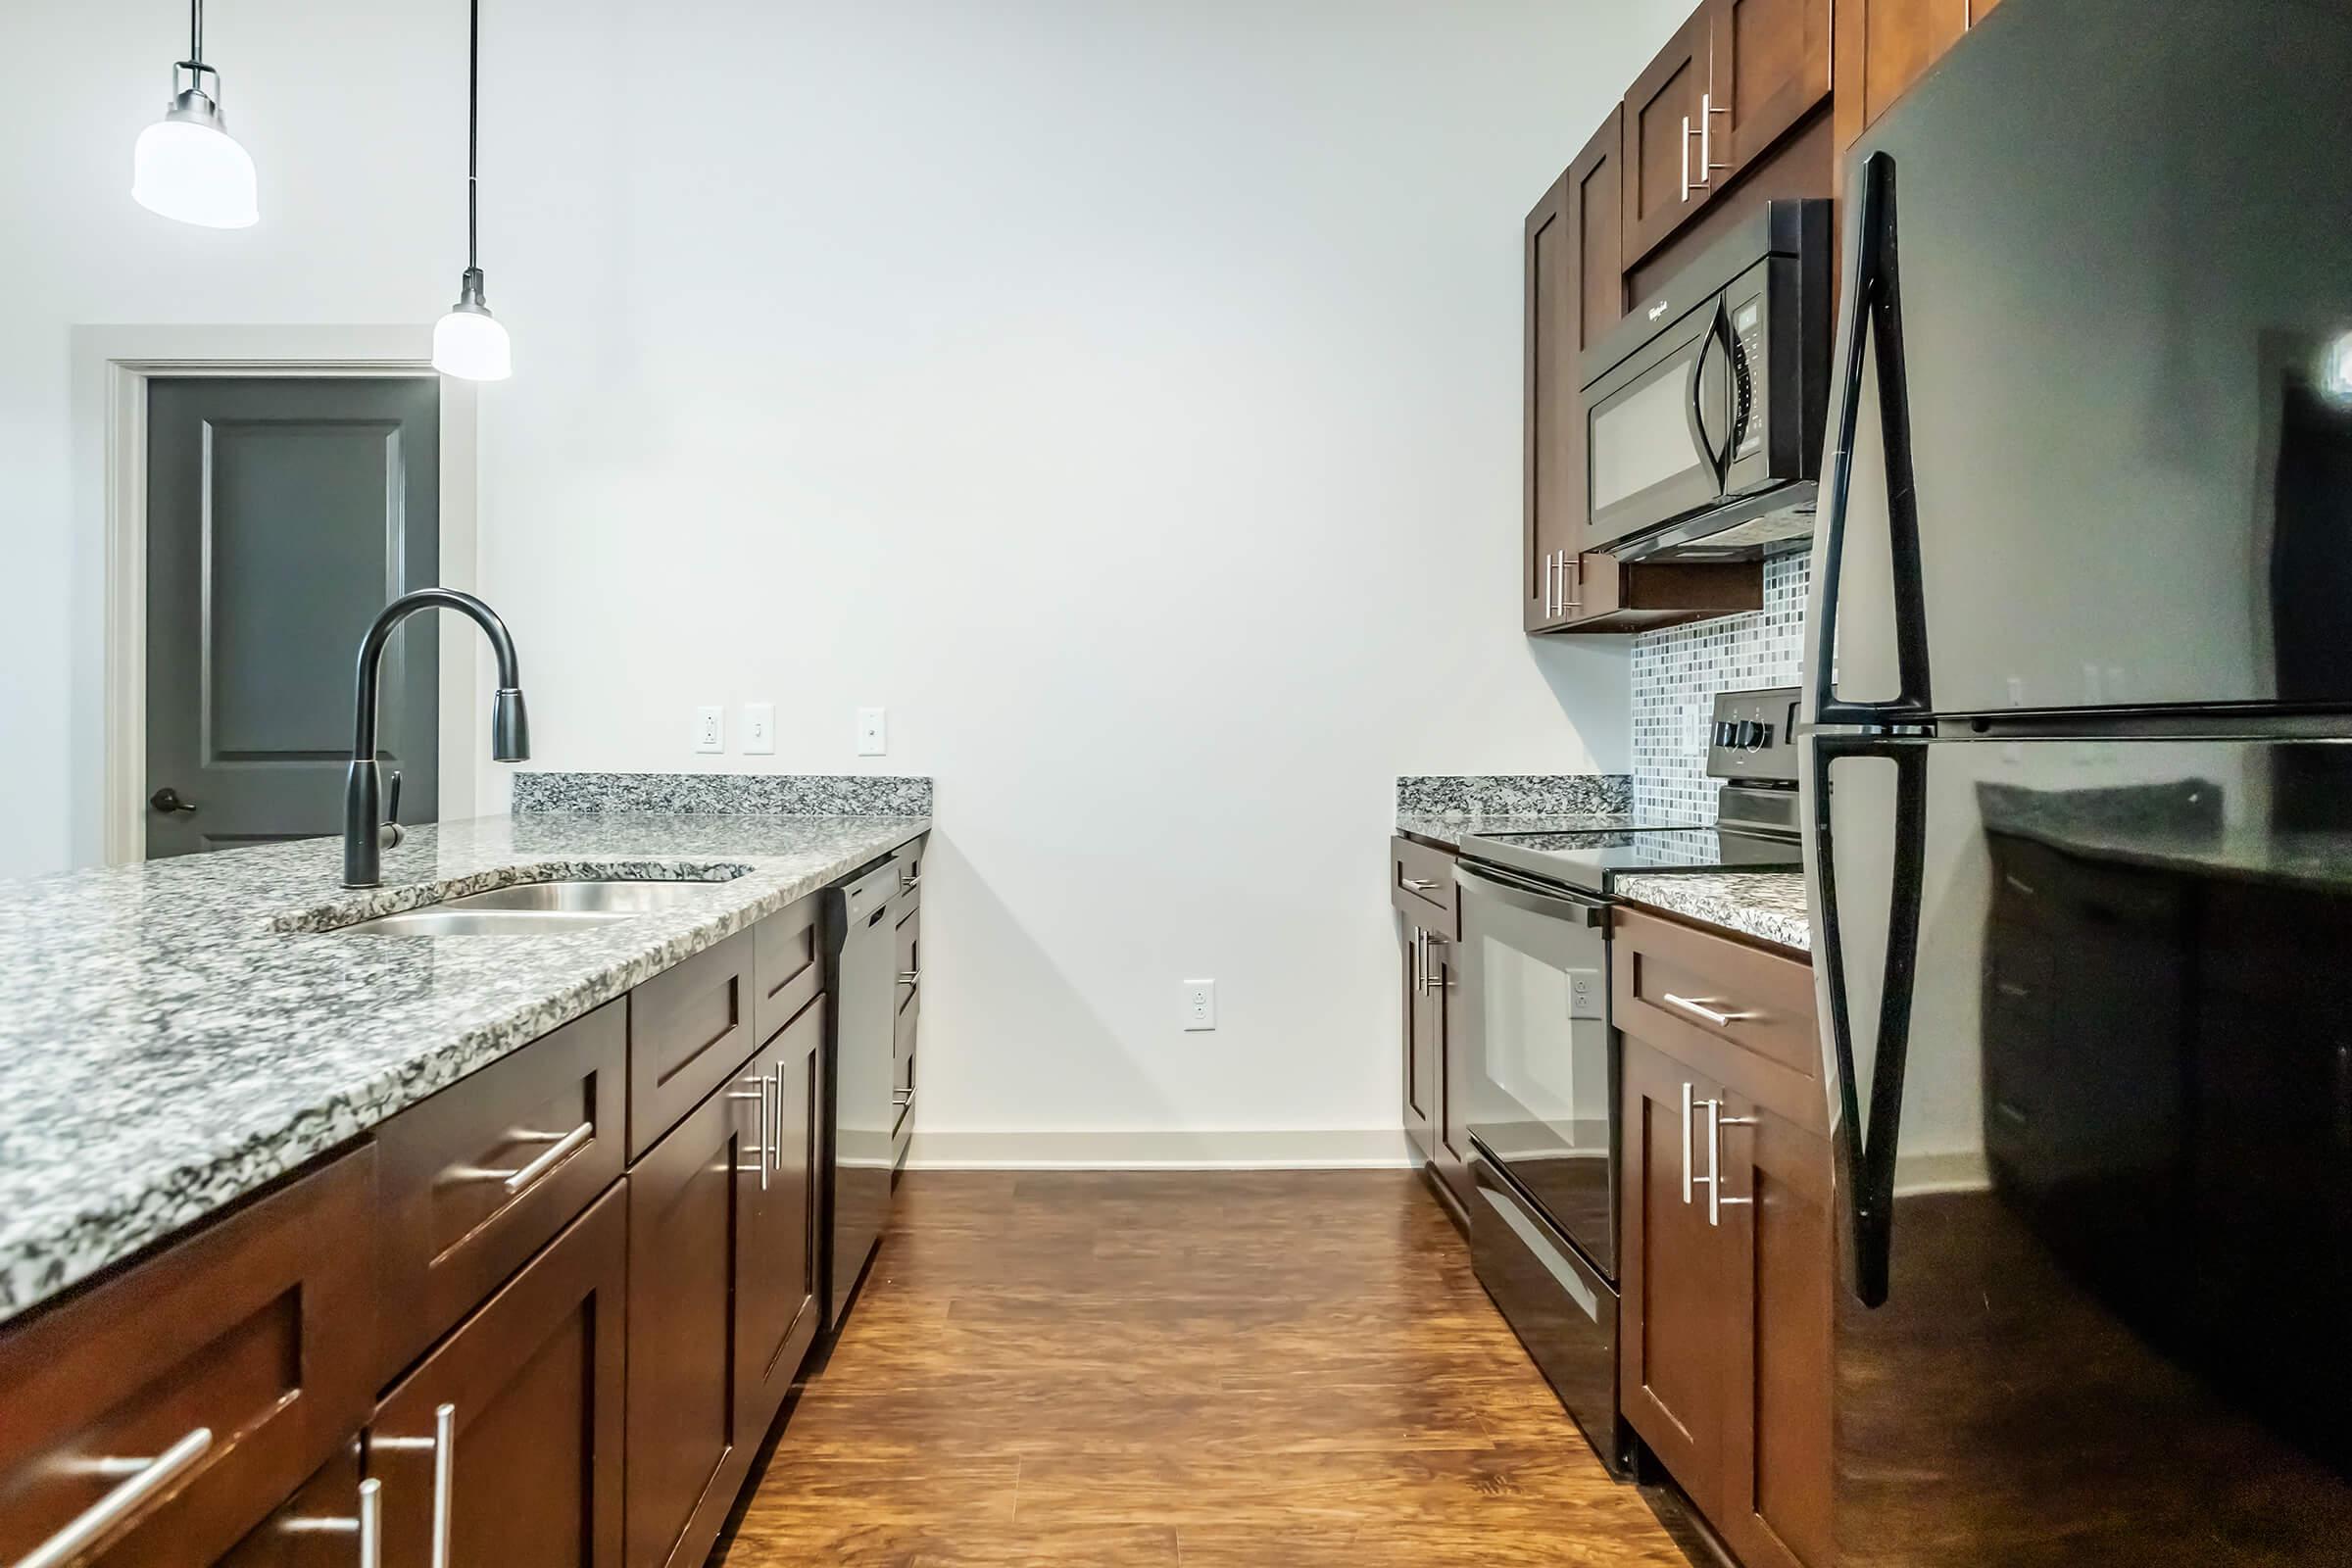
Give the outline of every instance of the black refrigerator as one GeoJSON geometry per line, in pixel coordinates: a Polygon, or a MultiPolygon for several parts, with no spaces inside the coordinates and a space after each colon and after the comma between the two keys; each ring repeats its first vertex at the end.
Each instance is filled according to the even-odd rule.
{"type": "Polygon", "coordinates": [[[2352,0],[2007,0],[1864,136],[1843,172],[1841,318],[1814,558],[1802,763],[1816,979],[1839,1198],[1834,1357],[1835,1531],[1842,1563],[1890,1568],[2352,1563],[2352,0]]]}

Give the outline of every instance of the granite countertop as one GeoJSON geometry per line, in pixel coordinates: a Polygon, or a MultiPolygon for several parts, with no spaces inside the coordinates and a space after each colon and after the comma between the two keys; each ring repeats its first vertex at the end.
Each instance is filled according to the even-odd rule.
{"type": "Polygon", "coordinates": [[[1483,834],[1605,832],[1630,829],[1640,824],[1630,812],[1558,813],[1554,814],[1477,814],[1399,811],[1395,819],[1397,833],[1451,850],[1458,850],[1462,837],[1483,834]]]}
{"type": "Polygon", "coordinates": [[[1618,898],[1744,936],[1804,952],[1810,952],[1809,908],[1804,876],[1795,871],[1690,871],[1621,875],[1613,885],[1618,898]]]}
{"type": "Polygon", "coordinates": [[[2,1321],[371,1127],[408,1105],[928,830],[928,815],[687,815],[611,811],[549,811],[419,827],[384,858],[382,888],[356,892],[339,886],[340,841],[317,839],[0,884],[0,1317],[2,1321]],[[489,938],[340,935],[325,926],[513,882],[621,875],[694,879],[743,869],[679,906],[561,935],[489,938]]]}

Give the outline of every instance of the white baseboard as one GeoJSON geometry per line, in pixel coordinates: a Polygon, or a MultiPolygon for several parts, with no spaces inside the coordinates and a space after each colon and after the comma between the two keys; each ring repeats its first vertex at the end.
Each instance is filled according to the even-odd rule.
{"type": "Polygon", "coordinates": [[[1413,1168],[1421,1161],[1400,1128],[1364,1129],[1101,1132],[1055,1131],[916,1131],[910,1146],[907,1167],[925,1169],[1101,1169],[1107,1170],[1413,1168]]]}

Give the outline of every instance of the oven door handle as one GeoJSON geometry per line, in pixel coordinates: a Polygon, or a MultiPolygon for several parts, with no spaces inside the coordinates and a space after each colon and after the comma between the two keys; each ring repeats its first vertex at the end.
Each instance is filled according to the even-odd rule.
{"type": "Polygon", "coordinates": [[[1489,874],[1457,866],[1455,875],[1458,888],[1465,894],[1490,899],[1531,913],[1566,920],[1590,928],[1603,928],[1607,925],[1608,906],[1568,894],[1549,892],[1496,878],[1489,874]]]}

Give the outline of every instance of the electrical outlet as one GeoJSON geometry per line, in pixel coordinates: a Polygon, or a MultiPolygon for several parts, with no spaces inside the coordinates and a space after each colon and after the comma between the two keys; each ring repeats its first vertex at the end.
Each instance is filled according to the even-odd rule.
{"type": "Polygon", "coordinates": [[[886,717],[884,708],[860,708],[857,712],[857,754],[860,756],[881,756],[886,754],[886,717]]]}
{"type": "Polygon", "coordinates": [[[692,749],[698,753],[723,753],[724,746],[723,707],[714,704],[697,707],[692,749]]]}
{"type": "Polygon", "coordinates": [[[1585,1019],[1598,1020],[1604,1017],[1605,991],[1600,969],[1579,969],[1567,970],[1570,989],[1569,1016],[1572,1020],[1585,1019]]]}
{"type": "Polygon", "coordinates": [[[772,703],[749,703],[744,706],[742,751],[747,755],[772,755],[776,751],[774,728],[774,707],[772,703]]]}
{"type": "Polygon", "coordinates": [[[1216,981],[1205,979],[1185,979],[1182,984],[1182,1027],[1186,1032],[1212,1031],[1216,1028],[1216,981]]]}

